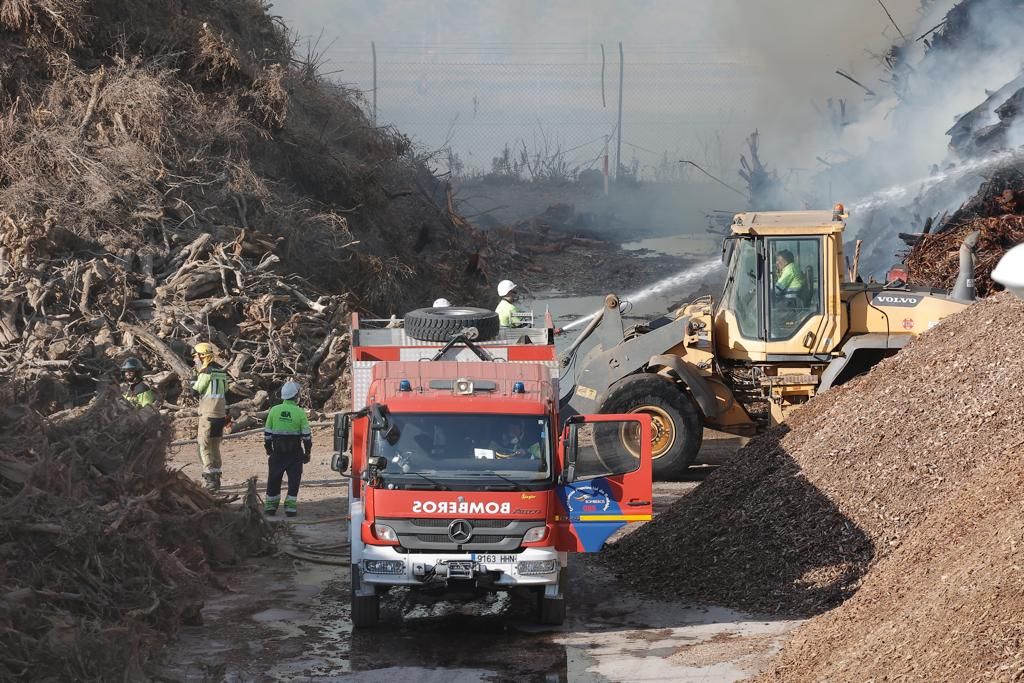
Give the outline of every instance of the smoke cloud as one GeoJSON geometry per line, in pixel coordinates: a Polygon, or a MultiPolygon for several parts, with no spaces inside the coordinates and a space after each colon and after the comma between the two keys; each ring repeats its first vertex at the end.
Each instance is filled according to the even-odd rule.
{"type": "MultiPolygon", "coordinates": [[[[440,0],[413,4],[398,0],[338,3],[327,0],[278,0],[273,8],[302,35],[319,36],[331,69],[341,69],[338,79],[366,86],[368,41],[424,46],[416,59],[429,58],[430,45],[445,51],[448,58],[462,50],[495,62],[579,60],[580,53],[624,41],[628,63],[684,60],[692,69],[678,92],[664,91],[664,100],[636,104],[639,83],[627,80],[627,97],[624,162],[637,155],[643,169],[677,155],[704,161],[729,184],[741,185],[736,172],[745,136],[756,127],[761,133],[761,158],[780,178],[784,205],[770,208],[826,208],[837,200],[862,208],[850,220],[851,233],[868,240],[866,265],[884,269],[900,246],[895,233],[919,230],[925,218],[957,207],[977,186],[984,163],[963,174],[953,168],[988,150],[950,150],[947,132],[956,124],[961,131],[975,131],[1000,121],[994,109],[1006,100],[989,96],[1020,74],[1024,58],[1024,11],[1021,0],[882,0],[803,0],[731,0],[561,1],[525,0],[521,2],[440,0]],[[714,69],[725,62],[743,70],[744,77],[721,78],[714,69]],[[644,105],[655,119],[643,120],[634,108],[644,105]],[[860,82],[863,88],[835,73],[838,69],[860,82]],[[716,108],[699,106],[705,101],[726,102],[716,108]],[[948,16],[947,25],[933,31],[948,16]]],[[[1007,145],[1024,143],[1024,124],[1008,126],[1007,145]]],[[[714,202],[735,202],[735,196],[719,186],[714,202]]],[[[477,161],[487,162],[497,150],[479,147],[477,161]]],[[[580,116],[566,100],[563,115],[572,121],[580,116]]],[[[560,106],[557,99],[535,103],[537,110],[560,106]]],[[[708,182],[695,174],[682,176],[694,183],[708,182]]],[[[446,132],[450,116],[434,126],[446,132]]],[[[567,83],[578,76],[567,69],[567,83]]]]}

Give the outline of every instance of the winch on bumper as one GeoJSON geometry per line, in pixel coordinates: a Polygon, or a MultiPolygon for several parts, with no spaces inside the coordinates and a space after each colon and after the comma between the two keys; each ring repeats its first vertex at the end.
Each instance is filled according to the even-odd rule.
{"type": "Polygon", "coordinates": [[[359,563],[363,582],[371,584],[420,586],[453,580],[472,581],[483,587],[543,586],[557,584],[560,570],[566,563],[566,553],[560,553],[551,548],[528,548],[518,553],[400,553],[390,546],[365,546],[359,563]]]}

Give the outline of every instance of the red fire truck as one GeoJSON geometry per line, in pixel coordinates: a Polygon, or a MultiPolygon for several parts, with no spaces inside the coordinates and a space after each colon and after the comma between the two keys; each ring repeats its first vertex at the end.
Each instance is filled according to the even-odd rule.
{"type": "Polygon", "coordinates": [[[351,360],[353,411],[336,417],[334,468],[349,477],[352,621],[357,628],[378,624],[381,595],[395,587],[457,593],[526,589],[535,593],[541,623],[560,624],[564,619],[568,553],[599,551],[608,537],[626,523],[652,518],[650,417],[644,414],[559,416],[554,330],[549,315],[542,327],[499,328],[492,311],[464,308],[414,310],[402,321],[370,321],[353,314],[351,360]]]}

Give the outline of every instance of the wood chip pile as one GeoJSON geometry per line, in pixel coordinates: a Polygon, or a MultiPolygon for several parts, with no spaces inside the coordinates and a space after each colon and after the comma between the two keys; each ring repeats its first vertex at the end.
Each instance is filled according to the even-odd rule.
{"type": "Polygon", "coordinates": [[[269,534],[254,492],[249,492],[242,506],[227,506],[228,498],[215,499],[180,472],[167,470],[164,458],[171,431],[165,419],[152,409],[133,410],[111,394],[101,394],[88,405],[44,418],[24,406],[33,401],[34,385],[14,390],[10,384],[0,392],[0,492],[0,680],[141,680],[146,663],[181,623],[199,623],[203,587],[212,577],[210,569],[231,564],[268,547],[269,534]]]}
{"type": "Polygon", "coordinates": [[[861,680],[1019,680],[1024,668],[1024,503],[1024,437],[1020,429],[1024,370],[1024,303],[1004,292],[952,316],[865,375],[810,402],[787,426],[754,441],[695,491],[653,521],[620,541],[609,555],[619,573],[637,588],[750,610],[815,615],[851,593],[852,597],[799,629],[765,679],[776,681],[861,680]]]}

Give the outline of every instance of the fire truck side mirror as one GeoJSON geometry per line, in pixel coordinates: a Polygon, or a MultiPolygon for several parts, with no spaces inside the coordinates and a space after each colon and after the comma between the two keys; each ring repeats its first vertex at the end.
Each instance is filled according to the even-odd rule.
{"type": "Polygon", "coordinates": [[[352,413],[337,414],[334,419],[334,450],[339,453],[344,453],[348,451],[349,435],[352,417],[352,413]]]}
{"type": "Polygon", "coordinates": [[[348,470],[349,464],[349,457],[347,454],[335,452],[332,456],[331,465],[331,469],[339,473],[343,473],[348,470]]]}
{"type": "Polygon", "coordinates": [[[563,433],[562,445],[564,460],[564,468],[559,479],[560,484],[568,484],[575,481],[575,468],[577,452],[576,445],[577,429],[573,426],[583,422],[583,418],[579,416],[572,416],[566,420],[563,433]]]}

